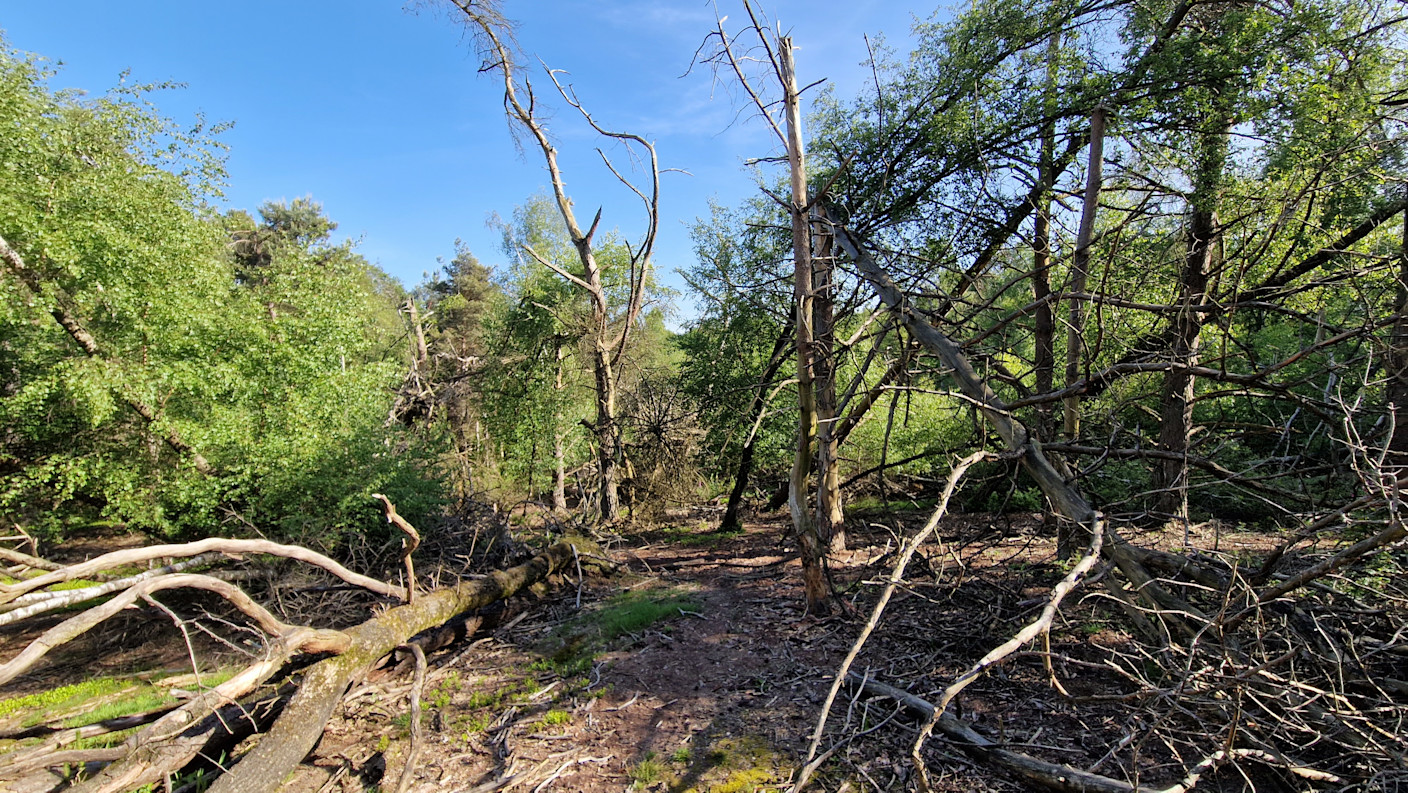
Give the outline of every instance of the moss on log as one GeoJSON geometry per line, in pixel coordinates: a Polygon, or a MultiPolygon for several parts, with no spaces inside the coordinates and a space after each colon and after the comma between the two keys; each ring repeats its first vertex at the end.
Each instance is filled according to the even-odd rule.
{"type": "Polygon", "coordinates": [[[316,744],[351,681],[366,671],[373,663],[416,634],[446,622],[461,613],[513,595],[528,586],[572,565],[577,554],[601,554],[590,541],[573,538],[557,543],[529,561],[514,568],[497,571],[484,578],[437,590],[347,631],[352,640],[345,652],[309,667],[298,690],[267,735],[239,763],[211,787],[211,793],[274,793],[316,744]]]}

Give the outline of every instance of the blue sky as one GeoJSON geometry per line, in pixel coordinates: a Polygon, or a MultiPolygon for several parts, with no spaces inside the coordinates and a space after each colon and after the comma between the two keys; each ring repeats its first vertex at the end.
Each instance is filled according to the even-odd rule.
{"type": "MultiPolygon", "coordinates": [[[[508,217],[516,205],[548,185],[537,151],[517,152],[501,109],[500,84],[477,71],[478,61],[452,16],[430,9],[406,11],[398,0],[241,0],[219,3],[185,0],[8,0],[0,5],[0,23],[10,46],[63,63],[53,86],[102,93],[128,68],[137,82],[179,81],[188,87],[154,97],[163,114],[185,122],[201,111],[212,121],[230,121],[228,206],[253,209],[266,200],[312,195],[366,255],[410,287],[452,254],[458,236],[488,265],[504,262],[497,233],[485,225],[492,212],[508,217]]],[[[658,265],[667,285],[683,286],[672,271],[693,261],[686,225],[706,212],[710,196],[730,205],[751,193],[752,177],[742,161],[774,152],[774,142],[760,121],[735,120],[739,101],[704,68],[683,77],[698,46],[714,24],[714,6],[702,1],[506,0],[504,11],[517,22],[521,47],[556,69],[566,69],[587,109],[606,127],[641,134],[656,144],[662,166],[690,172],[664,175],[658,265]]],[[[843,96],[854,96],[870,81],[863,34],[881,34],[903,50],[913,18],[910,5],[878,0],[776,0],[759,5],[796,40],[798,71],[804,83],[827,77],[843,96]]],[[[642,229],[639,201],[614,182],[594,151],[600,141],[558,100],[549,125],[558,143],[569,191],[585,216],[604,205],[603,226],[633,237],[642,229]]],[[[740,20],[743,8],[720,0],[720,12],[740,20]]],[[[926,19],[934,9],[919,5],[912,13],[926,19]]]]}

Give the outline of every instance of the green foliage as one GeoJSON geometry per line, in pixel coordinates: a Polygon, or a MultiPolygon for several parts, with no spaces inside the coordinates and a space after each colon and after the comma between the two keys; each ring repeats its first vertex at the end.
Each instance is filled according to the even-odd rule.
{"type": "Polygon", "coordinates": [[[0,272],[0,504],[31,530],[56,538],[99,520],[173,537],[251,531],[328,546],[381,524],[365,498],[372,491],[387,492],[413,521],[439,504],[438,488],[425,480],[438,443],[384,428],[391,392],[405,365],[404,327],[396,312],[403,290],[331,233],[337,227],[310,198],[264,205],[258,221],[245,212],[216,215],[207,203],[219,193],[221,146],[204,126],[188,131],[156,115],[146,98],[151,87],[122,87],[96,101],[49,91],[41,61],[5,49],[0,55],[0,124],[10,130],[0,144],[0,233],[18,251],[40,286],[37,293],[7,269],[0,272]],[[54,309],[76,318],[98,342],[99,356],[87,357],[49,313],[54,309]],[[210,461],[217,474],[204,475],[164,443],[176,435],[210,461]],[[129,406],[134,399],[154,407],[157,419],[149,424],[129,406]]]}

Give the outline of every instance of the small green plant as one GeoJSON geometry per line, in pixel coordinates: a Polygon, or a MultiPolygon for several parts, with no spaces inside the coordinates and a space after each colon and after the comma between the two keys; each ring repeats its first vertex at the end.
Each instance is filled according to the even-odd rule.
{"type": "Polygon", "coordinates": [[[568,711],[557,709],[551,709],[542,718],[542,723],[549,726],[560,726],[568,724],[572,721],[572,715],[568,711]]]}
{"type": "Polygon", "coordinates": [[[671,754],[671,761],[678,764],[688,765],[692,758],[692,753],[689,747],[685,746],[677,749],[671,754]]]}
{"type": "Polygon", "coordinates": [[[481,713],[465,719],[461,722],[463,732],[463,740],[468,741],[477,735],[487,732],[493,722],[491,715],[487,713],[481,713]]]}
{"type": "Polygon", "coordinates": [[[664,774],[665,768],[656,758],[656,753],[652,751],[646,753],[644,757],[631,768],[629,774],[636,786],[640,787],[656,781],[664,774]]]}

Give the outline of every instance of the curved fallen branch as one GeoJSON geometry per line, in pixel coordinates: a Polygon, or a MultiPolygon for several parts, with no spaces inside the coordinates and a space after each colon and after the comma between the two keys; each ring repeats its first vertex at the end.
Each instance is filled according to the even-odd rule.
{"type": "MultiPolygon", "coordinates": [[[[51,649],[74,639],[151,593],[172,588],[194,588],[215,592],[249,617],[270,636],[282,636],[292,633],[295,628],[280,621],[236,586],[220,579],[198,574],[174,574],[141,582],[105,603],[88,610],[50,629],[34,640],[14,658],[0,666],[0,685],[7,683],[30,668],[51,649]]],[[[316,649],[307,650],[311,652],[338,652],[347,639],[335,631],[322,633],[316,649]]]]}
{"type": "Polygon", "coordinates": [[[209,793],[274,793],[288,775],[316,744],[327,722],[351,682],[380,658],[415,634],[445,622],[460,613],[503,599],[573,563],[577,552],[600,553],[589,541],[576,538],[561,541],[522,565],[424,595],[414,603],[393,608],[381,616],[348,630],[350,645],[341,655],[317,663],[305,673],[302,683],[285,710],[266,735],[234,768],[215,782],[209,793]]]}
{"type": "Polygon", "coordinates": [[[15,584],[11,589],[0,594],[0,605],[7,604],[30,592],[67,581],[88,577],[105,570],[167,558],[188,558],[214,553],[237,557],[246,554],[263,554],[287,558],[317,567],[350,584],[361,587],[382,596],[405,600],[407,595],[404,588],[356,573],[324,555],[300,546],[288,545],[263,540],[209,538],[189,543],[160,545],[116,551],[15,584]]]}
{"type": "Polygon", "coordinates": [[[0,626],[11,624],[47,612],[89,601],[126,588],[150,579],[209,564],[217,559],[217,555],[203,555],[185,561],[157,568],[132,576],[79,589],[34,592],[18,597],[0,609],[12,609],[0,615],[0,626]]]}

